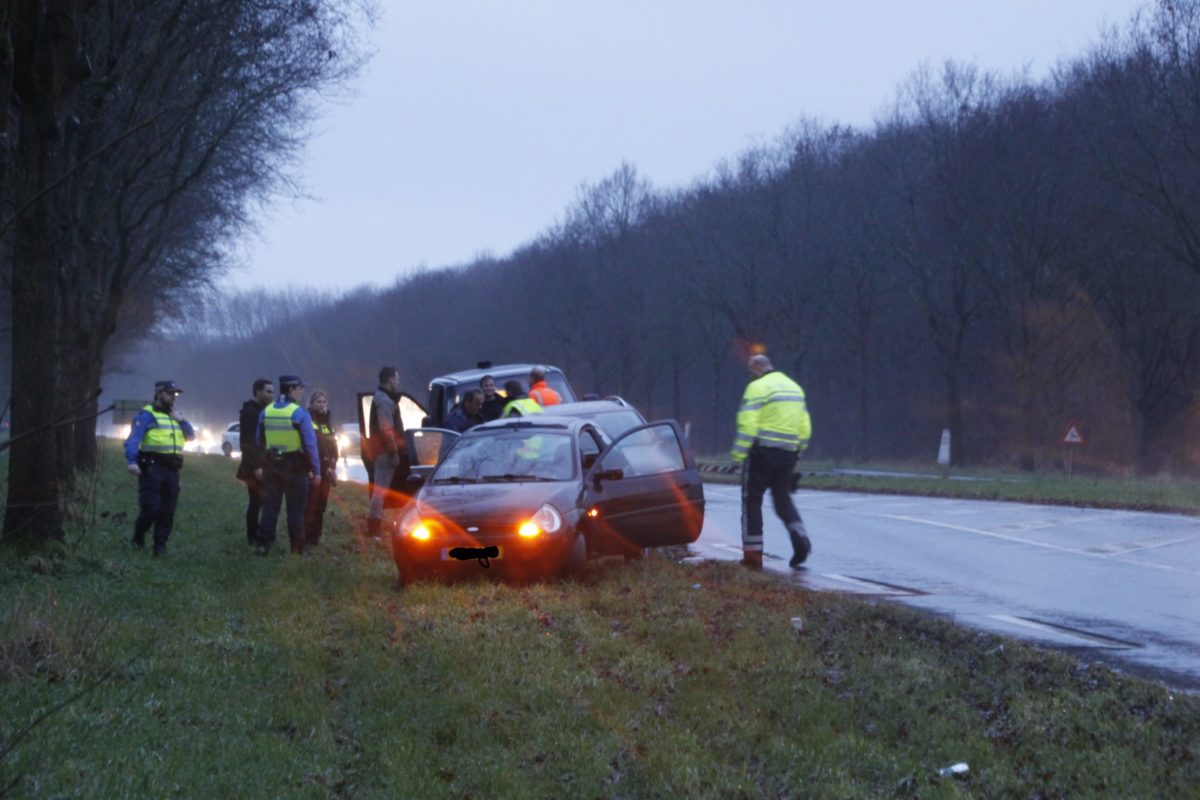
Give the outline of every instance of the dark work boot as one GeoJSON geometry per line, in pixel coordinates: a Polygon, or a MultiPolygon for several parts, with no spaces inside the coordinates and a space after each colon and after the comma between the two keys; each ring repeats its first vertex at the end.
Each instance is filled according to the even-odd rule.
{"type": "Polygon", "coordinates": [[[153,547],[153,551],[152,554],[154,558],[158,558],[166,555],[166,545],[164,542],[163,544],[155,543],[153,547]]]}
{"type": "Polygon", "coordinates": [[[145,544],[144,534],[137,533],[135,532],[131,540],[132,545],[139,548],[144,548],[145,544]]]}
{"type": "Polygon", "coordinates": [[[788,528],[788,532],[793,548],[794,553],[792,557],[789,561],[789,566],[793,569],[799,569],[806,560],[811,551],[811,543],[806,534],[806,531],[802,523],[796,523],[788,528]]]}
{"type": "Polygon", "coordinates": [[[367,523],[367,533],[370,538],[377,540],[381,539],[381,520],[379,519],[368,518],[367,523]]]}

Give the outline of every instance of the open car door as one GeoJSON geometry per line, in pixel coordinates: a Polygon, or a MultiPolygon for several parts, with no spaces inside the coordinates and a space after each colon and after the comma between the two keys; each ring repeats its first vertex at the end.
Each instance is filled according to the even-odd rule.
{"type": "MultiPolygon", "coordinates": [[[[379,451],[377,443],[371,439],[369,422],[373,404],[374,392],[357,392],[357,411],[360,436],[360,445],[361,457],[368,476],[368,491],[374,491],[374,463],[379,451]]],[[[405,432],[419,428],[426,415],[424,407],[411,395],[401,392],[398,403],[402,427],[405,432]]],[[[413,491],[408,481],[408,472],[402,460],[401,469],[397,470],[393,479],[390,493],[385,499],[385,507],[394,508],[406,504],[408,495],[413,491]]]]}
{"type": "Polygon", "coordinates": [[[436,428],[420,428],[405,431],[410,463],[409,484],[414,487],[418,486],[426,480],[461,434],[451,430],[436,428]]]}
{"type": "Polygon", "coordinates": [[[678,423],[672,420],[664,420],[634,428],[621,435],[602,452],[585,477],[584,500],[592,531],[599,534],[596,550],[611,552],[627,549],[692,543],[698,538],[703,523],[704,501],[702,480],[678,423]]]}

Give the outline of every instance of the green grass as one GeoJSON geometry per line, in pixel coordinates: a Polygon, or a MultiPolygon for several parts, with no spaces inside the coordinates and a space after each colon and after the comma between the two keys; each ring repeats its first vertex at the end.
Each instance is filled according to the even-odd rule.
{"type": "MultiPolygon", "coordinates": [[[[1200,513],[1200,492],[1194,479],[1169,476],[1146,478],[1117,478],[1075,473],[1070,479],[1062,472],[1028,472],[956,468],[943,473],[931,465],[881,464],[863,465],[868,469],[906,473],[920,473],[921,477],[844,474],[835,463],[801,460],[796,470],[804,474],[799,488],[816,490],[861,492],[995,500],[1194,514],[1200,513]]],[[[717,483],[738,483],[739,475],[705,472],[705,481],[717,483]]],[[[731,467],[728,458],[700,459],[705,466],[731,467]]]]}
{"type": "Polygon", "coordinates": [[[386,552],[355,544],[351,516],[366,507],[361,486],[336,488],[324,547],[311,557],[250,557],[241,528],[243,492],[227,459],[194,456],[185,467],[182,503],[168,559],[154,560],[127,545],[135,507],[133,484],[110,450],[101,469],[71,508],[70,556],[0,561],[0,751],[45,711],[91,688],[29,731],[0,760],[0,787],[19,797],[380,797],[1193,797],[1200,774],[1200,700],[998,637],[962,630],[912,609],[805,591],[767,574],[750,574],[727,562],[685,566],[657,556],[640,563],[594,562],[582,580],[514,585],[483,581],[420,585],[397,595],[386,552]],[[938,778],[935,769],[960,761],[971,765],[965,779],[938,778]]]}

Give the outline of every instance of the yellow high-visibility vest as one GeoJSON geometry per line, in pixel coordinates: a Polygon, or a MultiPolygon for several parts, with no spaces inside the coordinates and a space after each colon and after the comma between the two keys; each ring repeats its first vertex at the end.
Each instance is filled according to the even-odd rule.
{"type": "Polygon", "coordinates": [[[526,416],[543,413],[543,409],[541,405],[531,398],[527,397],[522,397],[508,402],[501,413],[501,417],[516,416],[526,416]]]}
{"type": "Polygon", "coordinates": [[[731,455],[735,461],[743,461],[756,441],[761,446],[801,452],[807,448],[811,435],[811,421],[807,410],[804,392],[798,384],[779,371],[771,371],[752,381],[746,387],[737,416],[737,430],[731,455]]]}
{"type": "Polygon", "coordinates": [[[266,449],[285,453],[302,451],[302,441],[300,433],[292,424],[292,414],[300,407],[295,403],[290,401],[287,405],[280,407],[275,404],[269,405],[264,411],[264,437],[266,449]]]}
{"type": "Polygon", "coordinates": [[[157,410],[151,405],[147,405],[142,409],[152,414],[155,420],[155,426],[146,429],[138,448],[140,452],[152,453],[166,455],[182,455],[185,437],[180,423],[168,414],[157,410]]]}

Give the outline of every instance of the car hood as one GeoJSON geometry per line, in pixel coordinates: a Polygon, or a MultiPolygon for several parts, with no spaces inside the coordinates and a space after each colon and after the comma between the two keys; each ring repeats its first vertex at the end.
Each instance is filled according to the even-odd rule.
{"type": "Polygon", "coordinates": [[[418,512],[423,515],[433,514],[461,524],[518,520],[526,518],[545,503],[550,503],[563,514],[574,508],[579,492],[579,482],[561,482],[497,483],[456,485],[425,485],[417,496],[418,512]]]}

